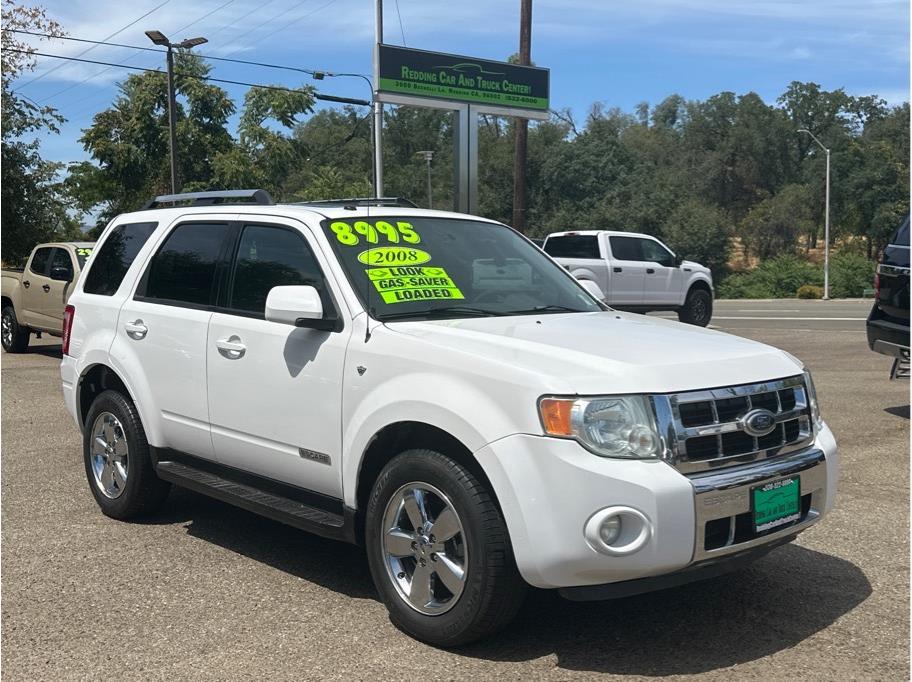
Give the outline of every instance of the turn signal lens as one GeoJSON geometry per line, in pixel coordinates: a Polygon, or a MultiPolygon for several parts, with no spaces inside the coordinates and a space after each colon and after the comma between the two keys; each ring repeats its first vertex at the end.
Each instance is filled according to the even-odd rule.
{"type": "Polygon", "coordinates": [[[540,402],[540,412],[543,426],[546,434],[554,436],[572,436],[571,415],[572,410],[575,400],[565,399],[544,398],[540,402]]]}

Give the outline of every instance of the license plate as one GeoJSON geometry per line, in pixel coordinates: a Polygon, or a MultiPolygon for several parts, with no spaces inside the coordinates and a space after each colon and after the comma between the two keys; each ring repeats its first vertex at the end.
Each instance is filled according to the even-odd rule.
{"type": "Polygon", "coordinates": [[[753,488],[751,492],[754,532],[761,533],[789,524],[800,519],[801,512],[800,497],[800,481],[798,477],[780,479],[753,488]]]}

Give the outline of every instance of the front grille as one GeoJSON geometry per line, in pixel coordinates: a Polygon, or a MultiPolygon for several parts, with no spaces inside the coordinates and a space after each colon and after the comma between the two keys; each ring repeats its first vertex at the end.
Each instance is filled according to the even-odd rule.
{"type": "Polygon", "coordinates": [[[656,403],[657,413],[666,415],[668,423],[664,429],[674,463],[682,472],[689,473],[721,468],[789,452],[809,444],[813,437],[810,411],[803,376],[798,376],[776,381],[675,394],[658,398],[663,403],[656,403]],[[774,416],[775,424],[769,433],[757,435],[747,432],[743,417],[756,409],[766,410],[774,416]]]}

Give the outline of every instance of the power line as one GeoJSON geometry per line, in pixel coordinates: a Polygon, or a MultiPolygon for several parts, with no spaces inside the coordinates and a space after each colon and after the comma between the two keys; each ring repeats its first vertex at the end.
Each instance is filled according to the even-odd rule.
{"type": "MultiPolygon", "coordinates": [[[[107,62],[54,54],[15,49],[9,49],[10,52],[27,54],[105,66],[113,68],[119,68],[147,72],[162,73],[160,70],[117,63],[107,62]]],[[[259,84],[192,74],[183,72],[175,72],[175,75],[210,82],[244,86],[262,89],[300,93],[303,90],[278,86],[259,84]]],[[[371,101],[325,94],[314,91],[313,96],[318,100],[358,105],[369,106],[371,101]]]]}
{"type": "MultiPolygon", "coordinates": [[[[165,0],[138,18],[112,33],[99,42],[101,44],[126,30],[170,2],[172,0],[165,0]]],[[[19,86],[17,90],[25,87],[47,76],[63,66],[62,63],[38,75],[25,83],[19,86]]],[[[84,50],[75,56],[79,58],[99,46],[96,44],[84,50]]],[[[52,37],[63,37],[61,36],[49,36],[52,37]]]]}
{"type": "MultiPolygon", "coordinates": [[[[336,2],[336,0],[330,0],[314,10],[299,17],[271,32],[259,37],[259,42],[262,42],[276,34],[286,30],[295,24],[323,10],[336,2]]],[[[229,53],[225,56],[230,56],[241,51],[244,48],[239,48],[229,53]]],[[[242,34],[242,36],[247,34],[242,34]]]]}
{"type": "MultiPolygon", "coordinates": [[[[236,40],[249,35],[257,31],[261,28],[281,18],[310,1],[311,0],[300,0],[299,2],[274,15],[268,19],[245,31],[236,37],[236,40]]],[[[241,50],[239,49],[232,52],[229,52],[228,55],[235,54],[241,50]]]]}
{"type": "Polygon", "coordinates": [[[403,46],[406,46],[406,41],[401,14],[399,6],[399,0],[395,0],[395,6],[398,18],[399,25],[402,38],[403,46]]]}
{"type": "MultiPolygon", "coordinates": [[[[78,82],[64,88],[40,100],[41,102],[45,102],[69,91],[109,71],[111,67],[108,67],[90,75],[78,82]]],[[[195,20],[176,30],[170,33],[179,33],[194,25],[200,21],[210,16],[236,0],[228,0],[226,2],[195,20]]],[[[142,51],[142,48],[134,48],[135,52],[131,55],[125,56],[124,61],[132,59],[142,51]]]]}

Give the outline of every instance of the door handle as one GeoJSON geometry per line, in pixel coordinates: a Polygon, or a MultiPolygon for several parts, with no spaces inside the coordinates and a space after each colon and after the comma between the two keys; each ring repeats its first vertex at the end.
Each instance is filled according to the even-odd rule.
{"type": "Polygon", "coordinates": [[[49,292],[51,287],[47,284],[43,284],[42,288],[45,292],[49,292]]]}
{"type": "Polygon", "coordinates": [[[26,280],[21,283],[23,284],[24,288],[29,288],[30,286],[30,281],[26,280]]]}
{"type": "Polygon", "coordinates": [[[618,273],[622,272],[624,268],[620,267],[613,267],[613,272],[618,273]]]}
{"type": "Polygon", "coordinates": [[[243,357],[246,352],[246,346],[242,343],[240,337],[233,335],[226,339],[221,339],[216,341],[216,346],[220,354],[227,359],[239,359],[243,357]]]}
{"type": "Polygon", "coordinates": [[[646,272],[648,273],[646,274],[653,274],[655,273],[655,269],[651,268],[647,268],[646,272]]]}
{"type": "Polygon", "coordinates": [[[144,338],[148,332],[148,328],[141,319],[138,319],[133,322],[127,322],[124,326],[125,330],[130,337],[135,340],[140,340],[144,338]]]}

